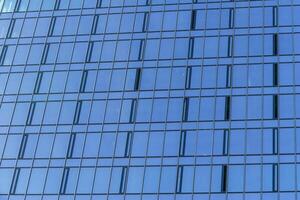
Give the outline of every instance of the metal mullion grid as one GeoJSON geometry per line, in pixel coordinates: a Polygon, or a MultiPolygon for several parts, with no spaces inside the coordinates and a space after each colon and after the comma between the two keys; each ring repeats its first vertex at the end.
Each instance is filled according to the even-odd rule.
{"type": "MultiPolygon", "coordinates": [[[[211,177],[210,181],[212,182],[213,167],[214,149],[216,133],[216,123],[217,109],[216,111],[218,101],[218,97],[220,97],[218,94],[218,89],[219,91],[218,85],[219,71],[220,65],[219,61],[221,45],[223,45],[224,44],[219,44],[223,41],[219,38],[221,38],[225,36],[221,35],[222,26],[221,28],[222,22],[222,15],[224,10],[228,10],[228,29],[233,28],[232,25],[232,20],[234,20],[234,15],[230,17],[231,13],[231,9],[227,8],[223,9],[223,4],[221,1],[219,8],[217,9],[219,12],[219,16],[218,20],[219,20],[218,38],[217,40],[218,42],[216,68],[216,77],[214,94],[213,99],[214,97],[214,111],[212,123],[212,143],[211,152],[210,163],[211,169],[210,174],[211,172],[211,177]]],[[[226,191],[226,200],[228,197],[227,189],[228,187],[228,181],[229,167],[225,168],[228,170],[227,171],[226,173],[227,177],[223,177],[223,164],[222,166],[221,171],[222,175],[221,184],[221,190],[225,187],[222,184],[225,184],[226,191]],[[226,181],[226,183],[224,183],[224,178],[226,181]]],[[[227,106],[227,96],[224,96],[224,120],[228,120],[225,116],[228,111],[227,112],[228,108],[230,113],[231,106],[230,105],[231,101],[229,101],[229,109],[227,106]]],[[[227,52],[228,52],[233,49],[232,48],[232,43],[228,43],[230,36],[227,36],[227,52]]],[[[211,199],[211,187],[209,191],[210,192],[209,196],[211,199]]],[[[225,137],[223,133],[223,139],[225,142],[225,137]]],[[[229,133],[228,131],[227,136],[228,138],[229,133]]],[[[226,56],[232,55],[227,53],[228,55],[226,56]]],[[[224,141],[222,145],[225,145],[224,141]]],[[[228,144],[225,146],[228,147],[228,144]]],[[[231,120],[230,118],[229,116],[229,120],[231,120]]],[[[228,157],[228,153],[227,151],[227,155],[228,157]]],[[[225,78],[228,79],[228,77],[225,78]]],[[[206,44],[205,42],[204,45],[206,44]]]]}
{"type": "MultiPolygon", "coordinates": [[[[26,70],[25,70],[26,68],[30,53],[32,45],[32,41],[34,37],[34,35],[36,31],[37,24],[36,22],[33,33],[33,38],[31,39],[31,43],[29,48],[28,55],[26,59],[26,61],[23,72],[22,73],[21,79],[20,83],[22,84],[24,76],[26,70]]],[[[13,114],[12,116],[13,116],[17,105],[21,88],[21,84],[18,90],[17,99],[16,98],[13,114]]],[[[18,166],[19,160],[24,158],[19,158],[19,155],[16,159],[16,162],[14,167],[14,171],[15,172],[18,166]]],[[[22,132],[22,136],[24,137],[24,136],[26,133],[26,128],[28,124],[26,124],[22,132]]],[[[30,169],[30,174],[28,179],[28,183],[30,182],[29,181],[31,176],[32,166],[30,169]]],[[[31,94],[30,106],[32,102],[34,94],[31,94]]],[[[27,195],[27,191],[28,191],[29,184],[27,186],[26,190],[25,195],[27,195]]],[[[24,20],[21,29],[21,33],[24,27],[24,20]]],[[[25,15],[25,19],[28,12],[26,8],[25,15]]],[[[11,195],[15,195],[10,193],[9,192],[8,199],[11,195]]],[[[40,15],[40,9],[38,12],[38,18],[40,15]]],[[[21,34],[20,32],[20,37],[18,38],[18,42],[21,36],[21,34]]],[[[21,145],[19,151],[19,153],[21,149],[22,147],[21,145]]],[[[29,108],[28,113],[29,115],[30,110],[29,108]]],[[[12,186],[16,187],[16,185],[10,185],[12,186]]],[[[41,65],[38,66],[39,70],[41,65]]],[[[16,45],[16,49],[17,51],[17,46],[19,45],[16,45]]],[[[14,175],[15,176],[16,174],[14,172],[14,175]]],[[[17,182],[16,181],[15,184],[17,184],[17,182]]],[[[13,181],[12,184],[14,184],[14,183],[13,181]]],[[[18,178],[17,177],[13,177],[16,178],[18,178]]],[[[23,138],[22,139],[23,142],[23,138]]],[[[13,120],[13,117],[12,118],[13,120]]],[[[9,129],[10,131],[10,128],[9,129]]]]}
{"type": "MultiPolygon", "coordinates": [[[[61,115],[61,111],[63,106],[63,102],[68,102],[64,100],[65,94],[65,93],[67,86],[67,84],[65,84],[62,96],[63,96],[59,102],[61,103],[60,108],[59,115],[57,120],[57,124],[55,125],[55,129],[53,141],[51,148],[50,156],[47,169],[46,172],[46,178],[48,178],[48,174],[50,166],[50,161],[52,156],[53,150],[54,145],[56,140],[57,130],[59,126],[59,120],[61,115]]],[[[74,54],[75,45],[77,40],[77,35],[79,28],[79,22],[76,30],[75,39],[73,43],[73,46],[70,60],[68,64],[68,66],[69,66],[67,71],[66,82],[68,81],[69,77],[71,64],[72,62],[72,58],[74,54]]],[[[50,86],[52,84],[53,80],[54,73],[57,65],[55,65],[55,68],[53,68],[52,73],[51,82],[50,86]]],[[[63,28],[63,32],[65,28],[67,14],[69,13],[69,10],[67,10],[65,17],[63,28]]],[[[78,92],[76,99],[76,108],[77,110],[78,101],[80,92],[78,92]]],[[[67,155],[65,159],[64,157],[64,170],[67,163],[67,155]]],[[[80,21],[81,16],[82,12],[82,7],[80,10],[79,21],[80,21]]],[[[74,121],[73,124],[71,126],[71,134],[74,127],[74,121]]],[[[61,36],[60,43],[61,45],[61,40],[66,36],[62,35],[61,36]]],[[[76,186],[74,195],[76,195],[77,186],[76,186]]],[[[45,186],[44,184],[43,193],[44,194],[46,184],[45,186]]],[[[80,172],[81,167],[80,165],[79,168],[79,172],[80,172]]],[[[56,57],[56,61],[57,63],[58,56],[56,57]]],[[[68,5],[68,8],[70,5],[71,0],[68,5]]],[[[59,46],[58,52],[59,54],[60,44],[59,46]]],[[[49,94],[51,89],[49,86],[49,94]]],[[[60,193],[59,192],[58,197],[62,194],[60,193]]],[[[66,179],[62,179],[63,182],[63,180],[67,181],[66,179]]],[[[84,63],[84,69],[86,65],[84,63]]],[[[75,112],[74,116],[76,114],[75,112]]],[[[79,177],[79,173],[78,174],[79,177]]]]}
{"type": "MultiPolygon", "coordinates": [[[[206,35],[207,34],[206,32],[208,12],[207,9],[208,11],[209,0],[206,0],[205,12],[205,16],[204,20],[205,20],[204,26],[203,41],[202,55],[201,62],[201,76],[200,80],[201,80],[200,84],[199,97],[198,95],[199,100],[198,115],[196,133],[197,133],[196,138],[196,144],[197,144],[200,138],[199,137],[200,134],[198,130],[199,130],[201,126],[200,121],[200,116],[201,110],[200,112],[201,104],[202,89],[203,81],[203,75],[204,67],[203,69],[204,63],[205,53],[206,35]]],[[[211,190],[212,186],[212,182],[213,166],[213,158],[211,155],[210,162],[208,164],[210,171],[209,177],[210,177],[209,183],[208,194],[208,199],[211,200],[212,198],[211,190]]],[[[196,154],[195,156],[194,155],[196,161],[196,154]]],[[[200,59],[199,57],[198,59],[200,59]]]]}
{"type": "MultiPolygon", "coordinates": [[[[0,107],[2,106],[3,102],[3,101],[7,87],[10,75],[12,71],[13,63],[15,56],[17,48],[16,48],[14,52],[14,54],[11,63],[12,63],[9,68],[7,82],[6,80],[5,86],[3,91],[4,91],[2,95],[0,95],[0,107]]],[[[5,150],[8,137],[9,133],[9,130],[8,130],[6,139],[5,140],[3,149],[5,150]]],[[[3,46],[1,54],[2,54],[4,48],[7,40],[7,34],[6,37],[4,39],[3,46]]],[[[0,161],[0,165],[2,164],[2,160],[4,153],[4,151],[3,150],[0,161]]],[[[13,119],[13,114],[8,126],[10,127],[12,126],[11,123],[13,119]]],[[[18,38],[16,43],[16,47],[17,47],[18,43],[19,45],[20,38],[18,38]]],[[[13,113],[14,114],[16,106],[16,104],[15,104],[13,109],[13,113]]],[[[12,20],[13,18],[16,12],[12,12],[12,20]]],[[[21,31],[24,24],[24,21],[23,21],[21,29],[21,31]]],[[[5,59],[7,53],[5,53],[4,58],[1,59],[5,59]]],[[[25,14],[26,16],[26,11],[25,14]]],[[[4,2],[3,3],[4,5],[4,2]]],[[[2,8],[1,9],[2,11],[2,8]]],[[[10,22],[11,24],[11,21],[10,22]]]]}
{"type": "MultiPolygon", "coordinates": [[[[90,198],[92,198],[92,195],[94,188],[95,179],[97,171],[97,168],[99,160],[99,154],[102,141],[103,132],[105,124],[105,120],[106,116],[108,103],[109,99],[109,92],[111,91],[107,91],[107,95],[105,99],[104,117],[103,119],[101,131],[100,142],[98,149],[98,155],[96,159],[95,174],[94,173],[93,183],[91,191],[90,198]]],[[[111,33],[107,33],[107,28],[108,22],[106,19],[105,31],[103,34],[103,41],[101,47],[101,52],[99,57],[98,66],[100,66],[102,53],[105,40],[105,35],[109,35],[111,33]]],[[[106,195],[108,196],[110,195],[111,177],[113,169],[113,163],[110,169],[110,175],[108,190],[106,195]]],[[[111,63],[115,63],[116,53],[119,36],[121,34],[117,33],[116,45],[115,46],[114,60],[110,61],[111,63]]],[[[89,114],[88,119],[90,119],[92,109],[92,105],[95,93],[95,91],[93,91],[92,99],[91,102],[91,106],[89,114]]],[[[99,72],[100,70],[98,68],[96,78],[94,85],[94,90],[96,85],[99,77],[99,72]]],[[[113,70],[114,69],[112,66],[109,82],[109,86],[111,86],[113,70]]],[[[107,16],[109,16],[112,7],[110,6],[107,9],[107,16]]],[[[123,100],[121,102],[120,112],[120,116],[121,116],[123,100]]],[[[82,148],[85,148],[86,142],[86,138],[85,136],[84,143],[84,147],[82,148]]],[[[114,150],[115,152],[117,141],[117,136],[116,139],[114,150]]],[[[122,21],[121,20],[123,16],[121,12],[121,17],[120,21],[122,21]]],[[[121,24],[122,23],[120,23],[119,29],[120,31],[121,24]]],[[[125,88],[126,83],[125,81],[124,86],[125,88]]],[[[122,12],[124,8],[125,7],[122,7],[122,12]]],[[[111,5],[112,1],[110,1],[110,5],[111,5]]],[[[129,58],[130,56],[130,51],[129,53],[129,58]]],[[[124,1],[123,4],[124,6],[124,1]]],[[[82,164],[82,159],[81,162],[82,164]]]]}
{"type": "MultiPolygon", "coordinates": [[[[120,120],[121,118],[125,92],[128,68],[130,58],[130,54],[132,42],[132,37],[131,35],[129,50],[128,60],[126,61],[127,65],[125,74],[125,80],[123,88],[122,95],[120,110],[120,115],[118,121],[115,140],[114,148],[112,158],[112,164],[110,167],[110,174],[109,185],[107,193],[107,197],[108,196],[110,195],[111,177],[114,165],[115,154],[117,146],[119,132],[120,120]]],[[[98,155],[96,159],[96,165],[94,173],[93,183],[90,195],[90,199],[92,199],[92,196],[95,185],[95,179],[97,171],[98,162],[100,157],[99,156],[102,143],[102,137],[104,133],[105,119],[107,108],[108,103],[109,99],[109,95],[111,91],[109,89],[105,102],[106,100],[104,115],[104,120],[102,124],[100,142],[97,152],[98,155]]],[[[123,1],[123,7],[122,7],[120,15],[121,15],[120,22],[117,35],[115,51],[114,56],[114,60],[110,62],[115,63],[116,54],[117,50],[117,46],[121,28],[121,24],[124,13],[123,13],[125,6],[124,7],[125,1],[123,1]]],[[[109,84],[109,88],[112,84],[112,76],[115,68],[112,67],[110,77],[109,84]]],[[[134,31],[136,19],[136,13],[134,16],[133,28],[133,32],[134,31]]],[[[126,176],[126,178],[122,181],[124,181],[124,188],[126,188],[126,181],[127,177],[128,173],[127,171],[126,176]]],[[[98,69],[96,79],[100,78],[99,77],[99,71],[98,69]]],[[[108,10],[108,16],[110,13],[111,7],[109,7],[108,10]]],[[[108,21],[106,21],[106,25],[105,30],[107,30],[107,27],[108,21]]],[[[101,55],[103,50],[103,46],[102,44],[101,51],[101,55]]],[[[97,80],[95,82],[94,88],[95,88],[97,80]]],[[[93,92],[93,96],[94,98],[95,91],[93,92]]],[[[107,32],[105,31],[104,35],[110,33],[105,33],[107,32]]],[[[112,2],[111,0],[110,4],[110,6],[112,2]]],[[[133,101],[130,103],[133,104],[133,101]]],[[[124,194],[124,198],[125,200],[125,196],[124,194]]],[[[132,115],[132,113],[129,114],[132,115]]],[[[100,60],[99,63],[101,62],[100,60]]],[[[123,177],[123,172],[122,175],[123,177]]]]}
{"type": "MultiPolygon", "coordinates": [[[[50,93],[51,87],[49,87],[49,93],[48,91],[45,103],[45,107],[43,111],[41,122],[41,124],[39,126],[39,132],[37,138],[37,144],[35,148],[34,153],[33,160],[37,159],[35,158],[37,151],[39,141],[41,132],[40,131],[42,130],[44,118],[45,118],[45,113],[47,106],[48,101],[50,93]]],[[[33,163],[29,170],[30,174],[28,179],[28,183],[29,183],[31,176],[33,167],[33,163]]],[[[53,73],[50,81],[50,85],[52,84],[53,78],[53,73]]],[[[55,63],[53,64],[55,67],[58,56],[57,55],[55,63]]],[[[27,195],[29,184],[27,186],[26,193],[27,195]]],[[[47,178],[48,173],[48,169],[47,168],[46,177],[47,178]]],[[[54,12],[54,10],[53,9],[51,16],[53,16],[54,12]]],[[[60,107],[60,111],[59,114],[61,111],[62,104],[60,107]]],[[[51,154],[48,160],[50,161],[51,157],[51,154]]],[[[48,40],[48,36],[47,34],[46,41],[48,40]]],[[[43,192],[44,192],[45,186],[44,184],[43,192]]],[[[59,52],[60,46],[59,47],[57,54],[59,52]]],[[[54,138],[53,143],[54,145],[55,139],[55,138],[54,138]]],[[[60,43],[62,38],[61,38],[59,43],[60,43]]],[[[54,68],[52,71],[54,72],[54,68]]],[[[58,119],[56,120],[59,120],[59,116],[58,119]]],[[[57,123],[56,126],[57,128],[57,123]]],[[[45,43],[46,45],[46,42],[45,43]]]]}
{"type": "MultiPolygon", "coordinates": [[[[261,45],[262,49],[262,53],[261,57],[262,61],[261,63],[262,71],[262,76],[263,78],[262,85],[261,102],[261,106],[262,114],[260,122],[261,126],[259,127],[261,136],[261,152],[262,150],[260,157],[260,178],[261,182],[259,196],[260,194],[260,199],[264,199],[263,195],[264,191],[263,187],[264,187],[263,181],[264,177],[264,169],[263,171],[264,166],[263,162],[264,154],[263,150],[264,140],[264,114],[265,116],[264,109],[265,105],[264,104],[264,96],[265,98],[264,91],[265,83],[264,78],[265,72],[264,74],[265,65],[264,60],[265,62],[265,46],[264,48],[265,40],[265,3],[263,0],[263,4],[262,9],[263,9],[262,16],[263,14],[262,24],[262,32],[261,37],[262,35],[262,41],[263,41],[261,45]]],[[[248,103],[249,97],[248,93],[249,89],[248,80],[247,82],[247,94],[246,105],[247,103],[246,112],[246,117],[249,117],[247,116],[248,110],[248,103]]],[[[246,127],[245,134],[246,132],[245,143],[245,151],[247,147],[248,130],[246,127]]],[[[249,67],[250,69],[249,62],[248,61],[247,67],[247,81],[249,78],[249,67]]],[[[249,3],[249,14],[248,21],[250,27],[250,2],[249,3]]],[[[248,39],[248,55],[249,53],[250,36],[248,39]]],[[[246,169],[244,169],[244,174],[246,174],[246,169]]],[[[248,30],[248,35],[250,32],[250,28],[248,30]]],[[[248,125],[248,119],[245,124],[248,125]]],[[[246,158],[244,158],[244,162],[246,162],[246,158]]],[[[246,183],[246,179],[244,179],[244,183],[246,183]]],[[[249,61],[249,57],[246,60],[249,61]]],[[[274,181],[273,178],[272,181],[274,181]]],[[[274,113],[274,108],[273,111],[274,113]]]]}
{"type": "MultiPolygon", "coordinates": [[[[297,127],[296,114],[296,110],[294,107],[294,114],[295,118],[293,121],[294,135],[294,152],[295,150],[294,157],[294,162],[295,168],[294,166],[295,172],[295,188],[294,192],[295,194],[295,199],[298,199],[298,188],[297,184],[298,180],[298,173],[299,173],[297,169],[297,127]]],[[[295,26],[294,23],[296,18],[294,15],[295,4],[294,0],[291,1],[292,11],[292,24],[293,22],[292,29],[292,36],[293,34],[292,40],[293,56],[292,54],[293,60],[293,87],[293,94],[297,93],[296,92],[295,83],[296,68],[295,59],[295,43],[296,41],[294,35],[295,26]]],[[[293,100],[294,104],[293,104],[295,107],[296,99],[296,95],[293,95],[293,100]]],[[[279,6],[279,2],[277,2],[277,7],[279,6]]],[[[279,13],[277,11],[277,19],[279,13]]],[[[279,107],[280,105],[280,99],[278,105],[279,107]]],[[[279,89],[280,86],[276,87],[279,89]]],[[[278,115],[280,116],[280,112],[278,115]]],[[[279,70],[278,68],[277,70],[279,70]]],[[[278,176],[279,178],[279,175],[278,176]]]]}
{"type": "MultiPolygon", "coordinates": [[[[155,98],[155,94],[157,82],[158,66],[160,59],[161,45],[163,29],[163,25],[165,13],[164,13],[161,25],[161,27],[160,31],[156,31],[160,33],[159,34],[160,38],[156,38],[160,40],[158,50],[157,57],[158,55],[157,59],[154,59],[157,66],[155,67],[156,69],[155,76],[155,80],[152,92],[152,97],[148,98],[151,99],[152,99],[150,117],[150,119],[148,123],[149,124],[148,129],[148,135],[147,146],[144,164],[144,178],[145,176],[145,172],[147,165],[148,152],[149,142],[150,135],[152,131],[152,126],[150,125],[154,122],[152,122],[154,103],[155,98]]],[[[160,186],[162,174],[162,162],[160,162],[159,167],[158,165],[160,171],[159,174],[159,183],[157,187],[157,193],[153,193],[153,195],[155,194],[159,199],[160,195],[160,186]]],[[[152,13],[152,8],[156,6],[153,6],[152,4],[152,0],[147,0],[150,5],[149,4],[149,9],[148,16],[149,18],[150,17],[150,13],[152,13]]],[[[149,19],[148,17],[147,26],[147,29],[144,46],[144,50],[145,50],[147,43],[147,39],[149,31],[148,32],[149,19]]],[[[144,63],[144,56],[145,52],[143,52],[143,56],[142,67],[144,63]]],[[[162,12],[165,12],[165,5],[166,7],[165,3],[163,6],[163,10],[162,12]]],[[[168,98],[167,108],[167,112],[168,112],[169,99],[168,98]]],[[[174,39],[173,48],[175,45],[175,37],[173,37],[174,39]]],[[[164,137],[165,139],[165,131],[163,131],[164,137]]],[[[167,117],[167,113],[166,114],[166,119],[167,117]]],[[[166,124],[166,121],[163,123],[166,124]]],[[[144,123],[147,124],[147,122],[144,123]]],[[[163,157],[163,156],[164,155],[160,156],[163,157]]],[[[177,23],[176,26],[177,28],[177,23]]],[[[174,51],[173,54],[174,56],[174,51]]],[[[170,80],[171,82],[171,77],[170,80]]]]}
{"type": "MultiPolygon", "coordinates": [[[[15,104],[13,110],[12,117],[10,121],[10,122],[6,138],[4,144],[2,155],[0,161],[0,165],[2,164],[3,156],[5,151],[4,151],[6,147],[7,141],[9,136],[9,132],[11,128],[12,124],[11,124],[13,119],[17,104],[17,100],[16,99],[15,104]]],[[[16,56],[17,47],[20,41],[20,37],[18,37],[16,44],[16,48],[14,52],[13,58],[12,59],[12,63],[9,69],[8,76],[8,78],[5,87],[4,92],[5,94],[5,92],[7,88],[7,84],[12,70],[13,64],[13,62],[16,56]]],[[[3,94],[0,101],[0,105],[2,105],[4,96],[5,95],[3,94]]],[[[14,173],[17,167],[17,163],[18,163],[17,161],[14,167],[14,173]]],[[[21,31],[22,31],[24,24],[24,20],[22,24],[21,31]]],[[[5,37],[4,41],[4,45],[7,39],[7,37],[5,37]]],[[[12,18],[15,14],[15,12],[12,12],[12,18]]],[[[18,90],[18,93],[20,92],[21,84],[18,90]]],[[[29,52],[30,54],[30,51],[32,43],[31,43],[29,50],[29,52]]],[[[8,197],[8,199],[11,195],[9,191],[8,197]]],[[[27,11],[25,11],[25,16],[27,15],[27,11]]],[[[26,60],[26,64],[27,63],[28,57],[27,56],[26,60]]],[[[21,82],[22,82],[23,76],[22,74],[21,82]]],[[[18,161],[19,158],[14,159],[18,161]]],[[[17,98],[18,100],[18,96],[19,94],[17,94],[17,98]]],[[[25,67],[24,65],[24,69],[25,71],[25,67]]],[[[30,55],[28,53],[28,56],[30,55]]],[[[13,183],[14,182],[10,183],[13,184],[13,183]]],[[[11,186],[10,189],[12,186],[11,184],[11,186]]],[[[30,41],[32,42],[32,40],[30,41]]],[[[14,174],[15,176],[15,173],[14,174]]],[[[27,187],[28,189],[28,186],[27,187]]],[[[26,190],[27,192],[27,189],[26,190]]]]}
{"type": "MultiPolygon", "coordinates": [[[[170,94],[172,90],[171,87],[173,71],[174,59],[177,35],[178,22],[179,8],[180,4],[179,1],[176,5],[177,12],[176,15],[176,22],[175,31],[174,29],[175,34],[173,44],[173,49],[171,65],[170,67],[165,67],[170,69],[170,76],[168,92],[167,100],[168,98],[167,104],[166,115],[166,119],[164,123],[164,128],[162,131],[164,135],[163,138],[162,154],[160,160],[159,168],[160,168],[158,191],[157,197],[159,198],[160,192],[160,185],[162,173],[163,165],[163,161],[165,148],[165,143],[168,120],[169,104],[171,97],[170,99],[170,94]]],[[[165,15],[166,11],[164,5],[163,9],[164,8],[162,12],[164,13],[163,15],[162,24],[160,32],[160,40],[162,39],[162,35],[164,31],[163,28],[165,19],[165,15]]],[[[174,195],[173,199],[177,199],[177,194],[176,196],[178,185],[178,177],[176,177],[176,187],[173,194],[174,195]]],[[[179,162],[179,156],[178,154],[177,159],[176,170],[178,176],[179,162]]],[[[158,66],[159,61],[159,56],[158,58],[156,62],[157,63],[156,72],[156,77],[157,77],[159,67],[158,66]]],[[[156,82],[156,78],[155,80],[153,95],[155,94],[156,88],[155,90],[156,82]]],[[[151,118],[152,118],[154,98],[154,96],[153,97],[153,101],[152,105],[151,118]]],[[[146,169],[147,158],[147,156],[146,158],[144,164],[144,168],[146,169]]],[[[148,146],[150,137],[149,138],[148,136],[147,146],[148,146]]],[[[160,47],[159,50],[158,55],[158,57],[160,53],[160,47]]],[[[148,153],[148,147],[147,149],[146,156],[148,153]]],[[[150,134],[151,130],[149,132],[149,136],[151,135],[150,134]]],[[[144,171],[144,178],[145,176],[145,170],[144,171]]],[[[184,104],[184,100],[182,105],[183,106],[184,104]]],[[[182,127],[182,123],[181,121],[181,125],[182,127]]],[[[151,129],[151,126],[149,126],[150,128],[151,129]]],[[[166,2],[166,0],[165,0],[165,4],[166,2]]]]}

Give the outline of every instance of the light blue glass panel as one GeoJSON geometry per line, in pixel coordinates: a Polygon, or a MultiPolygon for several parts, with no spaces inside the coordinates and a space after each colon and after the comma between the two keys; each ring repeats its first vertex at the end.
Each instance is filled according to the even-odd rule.
{"type": "Polygon", "coordinates": [[[49,168],[47,173],[47,177],[46,179],[44,192],[48,194],[58,194],[60,189],[62,178],[63,172],[63,168],[49,168]]]}
{"type": "Polygon", "coordinates": [[[140,193],[142,190],[143,179],[144,173],[144,168],[142,167],[130,167],[129,170],[128,175],[128,179],[126,189],[127,193],[140,193]]]}
{"type": "Polygon", "coordinates": [[[159,193],[171,193],[175,192],[176,184],[176,178],[177,168],[175,167],[163,167],[161,170],[160,187],[159,191],[161,192],[159,193]]]}
{"type": "Polygon", "coordinates": [[[8,194],[10,189],[11,181],[12,183],[13,173],[13,169],[7,169],[3,168],[5,169],[0,169],[0,178],[1,176],[0,183],[1,187],[0,188],[0,194],[8,194]]]}
{"type": "Polygon", "coordinates": [[[160,174],[160,167],[146,167],[145,172],[145,176],[143,186],[143,193],[157,193],[159,184],[160,174]]]}
{"type": "Polygon", "coordinates": [[[95,193],[107,193],[108,191],[110,179],[111,169],[109,168],[97,168],[96,171],[94,184],[93,191],[95,193]]]}
{"type": "Polygon", "coordinates": [[[93,184],[94,178],[95,169],[93,168],[81,168],[80,173],[78,180],[78,183],[76,193],[83,194],[89,194],[91,193],[93,184]]]}
{"type": "Polygon", "coordinates": [[[44,186],[45,182],[46,175],[47,169],[45,168],[33,168],[31,172],[30,179],[28,186],[28,188],[27,193],[32,194],[41,194],[43,191],[44,186]]]}

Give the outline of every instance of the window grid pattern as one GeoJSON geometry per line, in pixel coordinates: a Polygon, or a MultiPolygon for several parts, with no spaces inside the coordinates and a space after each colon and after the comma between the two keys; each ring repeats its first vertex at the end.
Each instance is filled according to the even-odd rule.
{"type": "Polygon", "coordinates": [[[92,0],[2,0],[0,4],[0,102],[0,198],[9,199],[128,199],[214,199],[298,199],[298,177],[299,133],[298,120],[300,116],[298,71],[300,66],[298,56],[300,48],[296,41],[300,38],[297,19],[300,4],[294,1],[272,0],[267,1],[195,0],[136,0],[132,1],[92,0]]]}

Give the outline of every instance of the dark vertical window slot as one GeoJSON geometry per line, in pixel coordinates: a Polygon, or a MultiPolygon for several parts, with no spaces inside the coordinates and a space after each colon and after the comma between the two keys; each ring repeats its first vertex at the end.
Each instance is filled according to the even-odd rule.
{"type": "Polygon", "coordinates": [[[7,38],[11,38],[12,36],[13,30],[15,25],[16,19],[12,19],[10,23],[9,28],[7,34],[7,38]]]}
{"type": "Polygon", "coordinates": [[[21,144],[18,156],[19,160],[20,159],[24,158],[24,155],[28,139],[28,134],[24,134],[22,138],[21,144]]]}
{"type": "Polygon", "coordinates": [[[278,26],[278,7],[275,7],[274,5],[273,10],[273,26],[278,26]]]}
{"type": "Polygon", "coordinates": [[[186,70],[186,74],[185,85],[185,89],[190,89],[191,87],[191,82],[192,72],[192,68],[191,67],[187,67],[186,70]]]}
{"type": "Polygon", "coordinates": [[[125,192],[126,187],[127,175],[128,169],[127,167],[123,167],[122,170],[121,176],[120,183],[119,193],[121,194],[125,192]]]}
{"type": "Polygon", "coordinates": [[[40,90],[41,84],[43,77],[43,72],[38,72],[37,78],[35,82],[34,93],[34,94],[38,94],[40,90]]]}
{"type": "Polygon", "coordinates": [[[145,14],[144,12],[143,26],[142,30],[144,31],[142,32],[146,32],[148,30],[149,24],[149,14],[147,11],[145,14]]]}
{"type": "Polygon", "coordinates": [[[279,64],[275,63],[273,65],[273,86],[278,86],[278,65],[279,64]]]}
{"type": "Polygon", "coordinates": [[[222,167],[221,180],[221,192],[226,192],[227,190],[227,183],[228,169],[227,165],[223,165],[222,167]]]}
{"type": "Polygon", "coordinates": [[[128,132],[127,134],[126,143],[124,155],[124,157],[128,157],[132,154],[131,153],[133,138],[133,134],[132,132],[128,132]]]}
{"type": "Polygon", "coordinates": [[[144,56],[145,42],[144,38],[143,40],[140,40],[140,43],[139,56],[138,55],[139,60],[143,60],[144,56]]]}
{"type": "Polygon", "coordinates": [[[187,97],[185,97],[183,103],[183,108],[182,117],[182,121],[188,121],[188,117],[189,107],[189,98],[187,97]]]}
{"type": "Polygon", "coordinates": [[[273,55],[278,55],[278,34],[274,34],[273,37],[273,55]]]}
{"type": "Polygon", "coordinates": [[[48,51],[49,51],[50,44],[45,44],[42,56],[41,60],[41,64],[46,64],[48,55],[48,51]]]}
{"type": "Polygon", "coordinates": [[[97,0],[97,4],[96,7],[98,8],[102,7],[102,0],[97,0]]]}
{"type": "Polygon", "coordinates": [[[84,93],[85,91],[87,80],[88,74],[88,70],[84,70],[82,74],[80,86],[80,92],[84,93]]]}
{"type": "Polygon", "coordinates": [[[59,10],[60,4],[60,0],[57,0],[55,1],[54,10],[59,10]]]}
{"type": "Polygon", "coordinates": [[[194,48],[194,38],[190,38],[189,41],[189,47],[188,58],[193,58],[194,57],[193,53],[194,54],[193,52],[194,48]]]}
{"type": "Polygon", "coordinates": [[[36,104],[36,102],[32,102],[30,105],[29,111],[27,116],[26,125],[31,125],[32,123],[33,118],[35,110],[36,104]]]}
{"type": "Polygon", "coordinates": [[[72,158],[73,156],[73,151],[75,143],[76,137],[76,133],[71,133],[69,140],[68,148],[67,153],[67,158],[72,158]]]}
{"type": "Polygon", "coordinates": [[[79,122],[80,116],[82,105],[82,101],[80,101],[82,100],[78,101],[76,106],[73,122],[74,124],[78,124],[79,122]]]}
{"type": "Polygon", "coordinates": [[[7,51],[8,48],[6,44],[5,46],[3,46],[0,58],[0,65],[3,65],[4,63],[5,58],[7,51]]]}
{"type": "Polygon", "coordinates": [[[131,103],[131,107],[129,121],[130,123],[134,122],[136,118],[137,104],[137,100],[135,99],[133,99],[131,103]]]}
{"type": "Polygon", "coordinates": [[[273,150],[273,154],[278,154],[279,150],[278,152],[278,145],[279,147],[278,142],[279,144],[278,135],[278,130],[277,128],[273,128],[272,132],[273,136],[272,137],[273,141],[272,144],[273,150]]]}
{"type": "Polygon", "coordinates": [[[229,11],[229,26],[227,27],[232,28],[234,27],[234,21],[235,13],[233,8],[230,8],[229,11]]]}
{"type": "Polygon", "coordinates": [[[96,34],[97,32],[97,26],[99,19],[99,15],[95,15],[93,21],[91,34],[96,34]]]}
{"type": "Polygon", "coordinates": [[[10,189],[10,194],[14,194],[16,193],[16,189],[20,173],[20,168],[15,168],[15,170],[13,176],[12,183],[10,189]]]}
{"type": "Polygon", "coordinates": [[[137,91],[140,89],[140,84],[142,69],[141,68],[137,68],[136,71],[135,77],[134,90],[137,91]]]}
{"type": "Polygon", "coordinates": [[[176,193],[181,193],[182,191],[182,187],[183,171],[184,170],[183,166],[178,166],[177,171],[176,186],[176,193]]]}
{"type": "Polygon", "coordinates": [[[17,11],[21,10],[20,9],[21,0],[17,0],[15,7],[15,10],[17,11]]]}
{"type": "Polygon", "coordinates": [[[231,105],[231,101],[230,96],[226,96],[225,99],[225,111],[224,120],[228,121],[230,119],[231,105]]]}
{"type": "Polygon", "coordinates": [[[273,171],[272,176],[272,188],[273,192],[279,191],[278,190],[278,166],[277,164],[273,164],[272,167],[272,173],[273,171]]]}
{"type": "Polygon", "coordinates": [[[273,119],[278,119],[278,102],[279,104],[278,99],[278,95],[273,95],[273,119]]]}
{"type": "Polygon", "coordinates": [[[67,167],[65,168],[64,168],[62,181],[61,183],[60,190],[60,194],[65,194],[66,192],[67,185],[69,174],[70,169],[67,167]]]}
{"type": "Polygon", "coordinates": [[[185,155],[185,151],[186,137],[186,131],[181,131],[180,139],[179,152],[179,156],[183,156],[185,155]]]}
{"type": "Polygon", "coordinates": [[[87,61],[85,62],[91,62],[92,52],[94,44],[94,42],[89,42],[88,48],[85,60],[87,61]]]}
{"type": "Polygon", "coordinates": [[[233,37],[232,36],[228,36],[228,46],[227,50],[228,48],[227,53],[228,57],[232,57],[233,53],[233,37]]]}
{"type": "Polygon", "coordinates": [[[191,21],[190,28],[191,30],[195,30],[196,26],[197,12],[197,10],[192,10],[191,17],[191,21]]]}
{"type": "Polygon", "coordinates": [[[223,133],[223,155],[228,155],[229,140],[229,130],[224,130],[223,133]]]}
{"type": "Polygon", "coordinates": [[[49,36],[53,36],[54,28],[56,21],[56,17],[52,17],[49,28],[48,35],[49,36]]]}
{"type": "Polygon", "coordinates": [[[232,79],[232,65],[227,65],[226,74],[226,87],[229,88],[231,87],[232,79]]]}

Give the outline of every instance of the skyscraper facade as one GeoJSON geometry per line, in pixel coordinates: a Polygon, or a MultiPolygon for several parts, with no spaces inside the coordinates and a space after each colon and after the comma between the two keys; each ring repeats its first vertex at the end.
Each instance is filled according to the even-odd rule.
{"type": "Polygon", "coordinates": [[[300,200],[300,156],[300,93],[300,2],[295,0],[93,0],[0,0],[0,199],[7,200],[300,200]]]}

